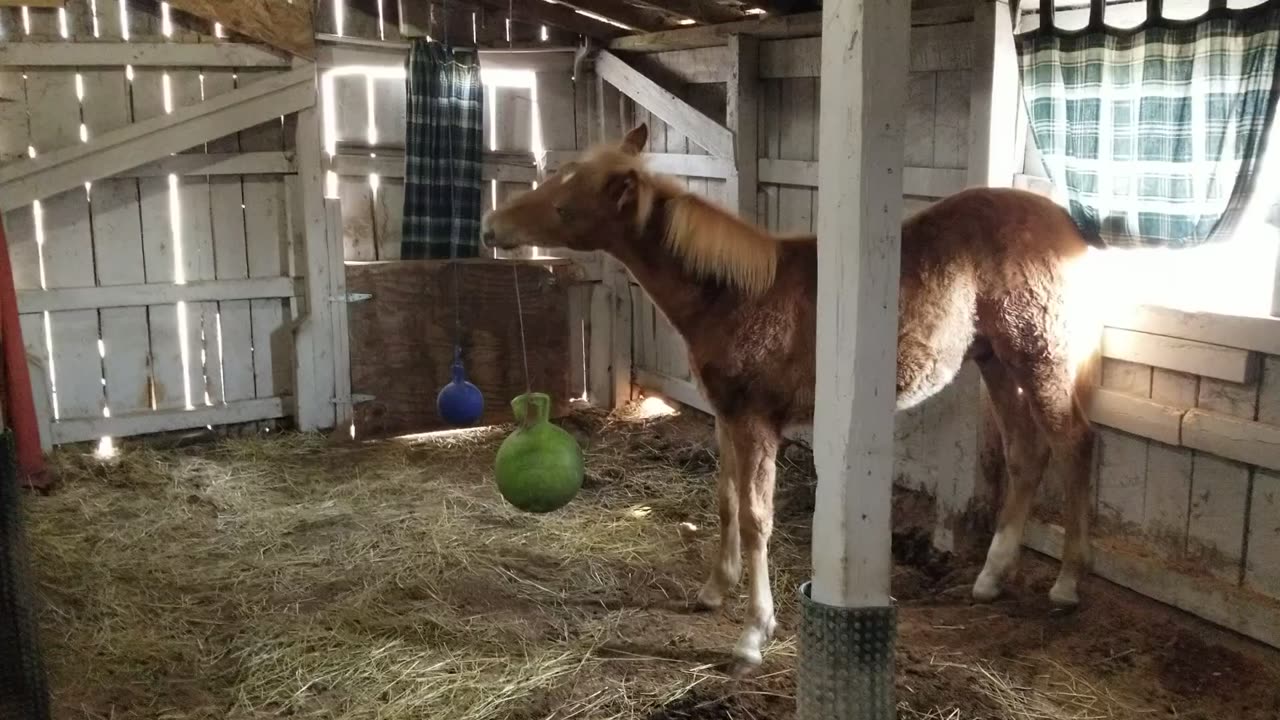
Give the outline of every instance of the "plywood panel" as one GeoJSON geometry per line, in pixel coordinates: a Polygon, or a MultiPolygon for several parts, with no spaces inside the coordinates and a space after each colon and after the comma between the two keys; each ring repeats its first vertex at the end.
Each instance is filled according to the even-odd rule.
{"type": "MultiPolygon", "coordinates": [[[[779,158],[789,160],[815,160],[817,141],[817,112],[818,80],[801,78],[786,81],[782,88],[782,102],[783,114],[780,121],[779,138],[779,158]]],[[[779,232],[812,232],[814,228],[814,190],[809,188],[783,187],[779,190],[778,211],[779,232]]]]}
{"type": "MultiPolygon", "coordinates": [[[[1142,523],[1144,516],[1148,441],[1144,438],[1108,429],[1099,429],[1097,489],[1099,520],[1117,527],[1132,529],[1142,523]]],[[[1150,397],[1152,371],[1149,366],[1103,358],[1101,384],[1105,388],[1144,398],[1150,397]]]]}
{"type": "MultiPolygon", "coordinates": [[[[372,394],[375,400],[356,406],[357,434],[363,436],[417,432],[446,428],[435,414],[435,395],[449,380],[455,340],[455,308],[452,296],[455,265],[439,260],[348,265],[348,291],[373,294],[373,300],[350,305],[352,392],[372,394]]],[[[481,424],[504,423],[511,419],[509,400],[526,389],[513,275],[518,275],[528,349],[528,364],[532,389],[551,394],[558,413],[566,412],[570,398],[568,298],[569,288],[549,266],[509,261],[469,260],[456,263],[462,298],[466,305],[460,340],[469,377],[485,395],[486,405],[481,424]]]]}
{"type": "Polygon", "coordinates": [[[937,72],[917,72],[909,74],[908,85],[908,98],[906,110],[905,148],[904,165],[911,167],[932,167],[934,160],[935,131],[937,94],[937,72]]]}

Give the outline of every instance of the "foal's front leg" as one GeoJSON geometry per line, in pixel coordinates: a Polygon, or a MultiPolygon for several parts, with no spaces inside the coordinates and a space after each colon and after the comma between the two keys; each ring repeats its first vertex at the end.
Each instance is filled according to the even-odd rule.
{"type": "Polygon", "coordinates": [[[777,433],[760,424],[746,424],[738,422],[730,430],[733,442],[739,499],[739,527],[746,556],[749,584],[749,603],[744,627],[733,653],[741,672],[761,665],[763,648],[773,636],[776,624],[768,563],[768,548],[773,522],[773,500],[776,470],[777,433]]]}
{"type": "Polygon", "coordinates": [[[725,423],[717,419],[716,432],[719,456],[719,473],[717,479],[717,488],[720,538],[717,556],[713,562],[708,579],[699,592],[697,598],[697,606],[711,611],[720,608],[729,592],[739,581],[742,569],[739,524],[739,510],[734,447],[725,423]]]}

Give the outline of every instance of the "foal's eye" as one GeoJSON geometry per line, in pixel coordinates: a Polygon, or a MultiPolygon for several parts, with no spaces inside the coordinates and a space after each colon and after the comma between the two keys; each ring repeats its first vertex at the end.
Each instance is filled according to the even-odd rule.
{"type": "Polygon", "coordinates": [[[565,206],[556,206],[555,209],[561,221],[568,221],[571,217],[571,213],[569,209],[565,206]]]}

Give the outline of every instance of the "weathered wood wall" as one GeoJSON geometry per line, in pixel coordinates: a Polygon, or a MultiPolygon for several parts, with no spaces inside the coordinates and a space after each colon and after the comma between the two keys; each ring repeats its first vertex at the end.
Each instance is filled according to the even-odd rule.
{"type": "Polygon", "coordinates": [[[460,343],[469,379],[485,396],[485,413],[477,425],[508,423],[512,418],[509,400],[529,389],[550,394],[556,414],[567,411],[571,402],[569,355],[570,336],[569,299],[574,277],[568,261],[403,261],[348,264],[347,279],[349,292],[372,294],[372,299],[350,306],[352,393],[372,395],[374,399],[356,405],[355,432],[362,438],[450,429],[436,416],[436,393],[450,381],[455,343],[460,343]],[[526,383],[525,352],[517,309],[521,307],[529,375],[526,383]]]}
{"type": "MultiPolygon", "coordinates": [[[[199,168],[201,154],[223,155],[230,170],[184,170],[179,162],[132,171],[43,199],[5,214],[24,332],[45,444],[281,417],[294,390],[291,321],[293,247],[285,179],[291,174],[293,134],[278,120],[194,147],[179,156],[199,168]],[[246,153],[270,166],[237,173],[246,153]],[[196,287],[209,300],[181,302],[196,287]],[[135,299],[146,294],[167,299],[140,306],[135,299]]],[[[126,42],[165,50],[175,64],[63,66],[44,57],[39,65],[0,67],[1,164],[89,142],[104,133],[230,92],[279,73],[284,61],[241,68],[229,63],[201,68],[183,52],[226,42],[210,24],[156,2],[70,0],[61,9],[0,8],[0,24],[10,52],[61,44],[126,42]]]]}

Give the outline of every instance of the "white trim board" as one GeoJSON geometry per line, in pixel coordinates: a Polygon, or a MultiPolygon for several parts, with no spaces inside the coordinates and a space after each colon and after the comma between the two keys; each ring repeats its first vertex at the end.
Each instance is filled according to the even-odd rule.
{"type": "Polygon", "coordinates": [[[61,444],[96,440],[102,437],[126,437],[210,426],[232,424],[285,417],[285,398],[274,397],[240,401],[214,406],[200,407],[190,410],[148,411],[110,417],[62,419],[51,424],[50,432],[53,444],[61,444]]]}
{"type": "Polygon", "coordinates": [[[1104,319],[1106,326],[1214,344],[1231,348],[1256,351],[1280,356],[1280,318],[1268,317],[1237,316],[1206,312],[1193,312],[1159,306],[1143,305],[1135,308],[1117,309],[1104,319]]]}
{"type": "Polygon", "coordinates": [[[178,154],[118,173],[113,176],[126,178],[163,177],[173,174],[184,176],[202,176],[272,174],[290,174],[296,172],[292,152],[280,152],[265,151],[237,153],[178,154]]]}
{"type": "Polygon", "coordinates": [[[307,64],[298,68],[151,119],[137,122],[103,134],[84,144],[71,146],[0,167],[0,211],[14,210],[38,200],[166,157],[197,145],[314,105],[316,100],[315,67],[307,64]]]}
{"type": "Polygon", "coordinates": [[[25,313],[161,305],[179,302],[202,302],[296,297],[300,294],[297,284],[300,280],[288,277],[259,278],[192,282],[184,284],[138,284],[41,290],[22,290],[18,292],[19,313],[25,313]]]}
{"type": "Polygon", "coordinates": [[[145,67],[242,68],[291,67],[291,58],[273,53],[257,45],[236,43],[113,42],[42,42],[22,41],[0,43],[0,66],[88,68],[93,67],[145,67]]]}

